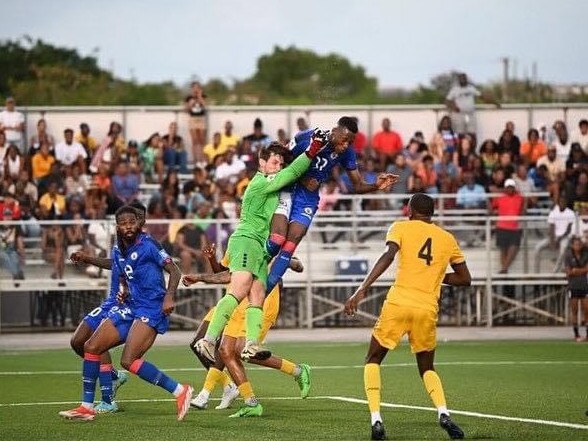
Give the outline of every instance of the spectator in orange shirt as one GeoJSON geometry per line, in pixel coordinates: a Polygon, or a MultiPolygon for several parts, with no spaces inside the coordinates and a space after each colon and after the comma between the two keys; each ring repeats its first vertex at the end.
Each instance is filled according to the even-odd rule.
{"type": "Polygon", "coordinates": [[[522,143],[520,149],[520,153],[522,161],[531,166],[535,166],[536,163],[539,158],[547,154],[547,147],[539,137],[539,131],[533,128],[528,131],[528,140],[522,143]]]}
{"type": "Polygon", "coordinates": [[[390,163],[392,163],[392,158],[403,149],[403,142],[400,134],[392,130],[391,129],[391,122],[389,118],[384,118],[382,121],[382,130],[374,135],[372,142],[372,146],[378,154],[381,170],[385,170],[386,166],[390,163]]]}

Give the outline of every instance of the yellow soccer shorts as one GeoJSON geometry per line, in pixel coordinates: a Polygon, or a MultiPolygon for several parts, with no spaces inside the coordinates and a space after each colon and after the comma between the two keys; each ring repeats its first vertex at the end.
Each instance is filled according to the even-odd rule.
{"type": "Polygon", "coordinates": [[[426,351],[433,351],[436,347],[436,336],[437,312],[395,304],[385,301],[380,315],[373,329],[373,335],[380,345],[388,349],[394,349],[398,344],[403,336],[407,333],[412,352],[415,353],[426,351]]]}

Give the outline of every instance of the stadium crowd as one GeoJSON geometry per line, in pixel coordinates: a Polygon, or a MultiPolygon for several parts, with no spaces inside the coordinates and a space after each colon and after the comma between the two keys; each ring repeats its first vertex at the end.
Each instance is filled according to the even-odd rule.
{"type": "MultiPolygon", "coordinates": [[[[104,139],[94,139],[89,122],[81,122],[77,128],[68,128],[61,134],[51,133],[50,122],[40,119],[30,139],[24,140],[24,116],[15,109],[14,99],[9,98],[0,117],[0,210],[4,220],[36,219],[41,220],[100,220],[112,215],[121,206],[139,198],[147,207],[147,220],[169,219],[166,223],[148,222],[147,231],[178,259],[183,272],[208,270],[208,263],[200,250],[209,243],[225,244],[231,232],[230,222],[217,229],[213,219],[238,219],[240,200],[256,168],[256,154],[274,139],[288,145],[289,137],[282,128],[273,136],[264,132],[262,120],[255,119],[251,133],[244,136],[234,133],[231,121],[213,129],[209,142],[205,144],[207,127],[198,113],[198,124],[189,127],[198,129],[188,141],[179,136],[177,122],[171,122],[163,132],[154,131],[146,140],[125,140],[121,123],[112,122],[104,139]]],[[[565,219],[588,212],[588,120],[582,120],[576,129],[570,131],[563,121],[556,121],[549,127],[531,128],[522,142],[512,122],[505,122],[504,130],[493,139],[477,140],[475,133],[455,131],[451,114],[441,118],[436,132],[426,136],[420,130],[409,136],[395,132],[391,119],[383,118],[379,131],[370,139],[360,130],[353,145],[361,174],[367,182],[374,182],[378,172],[386,171],[399,175],[399,181],[392,189],[393,194],[409,194],[417,192],[455,194],[454,198],[443,198],[445,208],[492,209],[499,214],[520,214],[511,202],[499,203],[487,197],[487,193],[501,193],[514,182],[514,193],[549,192],[554,210],[549,223],[559,222],[565,208],[565,219]]],[[[97,255],[106,255],[111,234],[104,222],[90,225],[2,227],[0,254],[3,265],[15,279],[23,278],[24,250],[22,238],[40,236],[43,258],[53,265],[52,278],[63,278],[65,258],[78,248],[97,255]]],[[[320,212],[346,208],[345,194],[352,192],[352,185],[344,172],[335,169],[333,177],[321,190],[320,212]]],[[[401,208],[402,199],[389,201],[366,199],[363,209],[401,208]]],[[[560,225],[542,246],[559,246],[563,230],[560,225]]],[[[297,122],[298,130],[308,129],[310,122],[300,117],[297,122]]],[[[531,207],[540,202],[535,198],[527,198],[525,204],[531,207]]],[[[511,224],[502,226],[507,230],[521,228],[511,224]]],[[[195,103],[188,97],[186,101],[191,106],[195,103]]]]}

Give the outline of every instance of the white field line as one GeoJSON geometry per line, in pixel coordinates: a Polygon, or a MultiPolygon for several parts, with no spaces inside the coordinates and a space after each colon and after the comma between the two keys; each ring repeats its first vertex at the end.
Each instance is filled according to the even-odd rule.
{"type": "MultiPolygon", "coordinates": [[[[513,417],[475,412],[455,410],[451,410],[452,414],[468,416],[480,418],[500,420],[561,427],[588,430],[588,425],[578,424],[547,420],[513,417]]],[[[75,405],[80,403],[77,401],[61,401],[57,402],[39,402],[17,403],[1,403],[0,407],[52,406],[61,405],[75,405]]],[[[358,404],[367,405],[367,401],[362,399],[336,396],[314,396],[307,399],[320,400],[331,400],[358,404]]],[[[398,408],[436,412],[435,408],[419,406],[396,404],[382,402],[381,407],[398,408]]],[[[131,399],[129,400],[120,400],[119,403],[143,403],[166,402],[172,402],[176,399],[131,399]]],[[[262,397],[260,401],[285,400],[300,400],[300,397],[262,397]]],[[[210,401],[219,401],[214,399],[210,401]]]]}
{"type": "MultiPolygon", "coordinates": [[[[480,418],[519,422],[552,426],[588,430],[588,425],[546,420],[526,418],[512,417],[500,415],[487,414],[475,412],[455,410],[451,410],[451,414],[468,416],[480,418]]],[[[399,408],[437,412],[436,408],[388,403],[382,402],[381,407],[399,408]]],[[[368,404],[367,400],[345,397],[334,397],[326,397],[332,400],[347,402],[367,405],[368,404]]]]}
{"type": "MultiPolygon", "coordinates": [[[[544,361],[538,360],[536,361],[465,361],[443,362],[435,362],[435,366],[509,366],[542,365],[588,365],[588,361],[584,360],[580,361],[565,361],[561,360],[555,361],[544,361]]],[[[81,374],[81,370],[63,371],[0,371],[0,376],[57,375],[81,374]]],[[[331,370],[354,369],[363,369],[365,365],[324,365],[310,366],[314,370],[331,370]]],[[[193,368],[161,368],[166,372],[201,372],[206,370],[204,368],[197,367],[193,368]]],[[[408,363],[404,363],[384,364],[380,366],[383,368],[406,367],[416,367],[415,361],[408,363]]],[[[269,368],[263,367],[255,367],[251,366],[246,369],[249,371],[265,371],[269,368]]]]}

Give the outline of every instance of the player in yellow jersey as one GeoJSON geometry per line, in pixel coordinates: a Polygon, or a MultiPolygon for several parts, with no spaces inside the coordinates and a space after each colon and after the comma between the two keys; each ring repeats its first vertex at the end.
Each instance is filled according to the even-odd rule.
{"type": "Polygon", "coordinates": [[[409,201],[409,220],[397,221],[391,225],[386,238],[386,248],[360,286],[345,304],[345,314],[352,315],[357,311],[358,305],[366,296],[370,287],[391,264],[398,253],[398,265],[395,282],[389,291],[380,315],[374,327],[364,370],[364,384],[371,416],[372,440],[387,439],[380,413],[380,365],[389,350],[395,348],[404,334],[408,334],[412,352],[416,355],[417,365],[425,387],[438,411],[439,423],[452,439],[463,439],[464,433],[449,417],[441,381],[434,368],[434,359],[436,344],[436,327],[441,283],[456,286],[470,286],[471,277],[463,255],[453,235],[432,223],[431,218],[434,212],[434,200],[423,193],[415,193],[409,201]],[[445,274],[449,264],[454,272],[445,274]]]}
{"type": "MultiPolygon", "coordinates": [[[[207,406],[209,396],[217,382],[224,385],[223,396],[219,405],[215,409],[224,409],[229,407],[231,403],[239,394],[231,380],[223,370],[226,362],[231,375],[235,374],[235,382],[241,386],[248,382],[240,358],[240,353],[245,343],[246,326],[245,321],[248,302],[245,298],[233,313],[224,329],[220,349],[220,357],[216,356],[216,362],[207,366],[202,359],[198,356],[208,370],[204,385],[201,391],[192,401],[192,406],[204,410],[207,406]]],[[[311,383],[309,366],[305,364],[297,364],[277,356],[272,356],[265,360],[250,360],[251,363],[279,370],[293,377],[300,388],[301,398],[306,398],[309,394],[311,383]]],[[[220,263],[216,261],[214,247],[202,251],[208,258],[215,274],[195,274],[185,275],[182,280],[186,286],[199,282],[215,284],[227,284],[230,280],[230,275],[225,266],[228,261],[226,254],[220,263]]],[[[260,341],[264,340],[269,330],[275,323],[279,314],[280,294],[280,289],[278,285],[266,298],[263,305],[263,320],[260,341]]],[[[207,326],[214,311],[214,307],[207,313],[202,322],[191,345],[197,356],[200,355],[193,348],[194,344],[206,330],[207,326]]],[[[301,272],[303,267],[299,260],[295,258],[291,261],[291,269],[297,272],[301,272]]],[[[241,411],[234,416],[259,416],[257,415],[240,415],[241,411]]]]}

